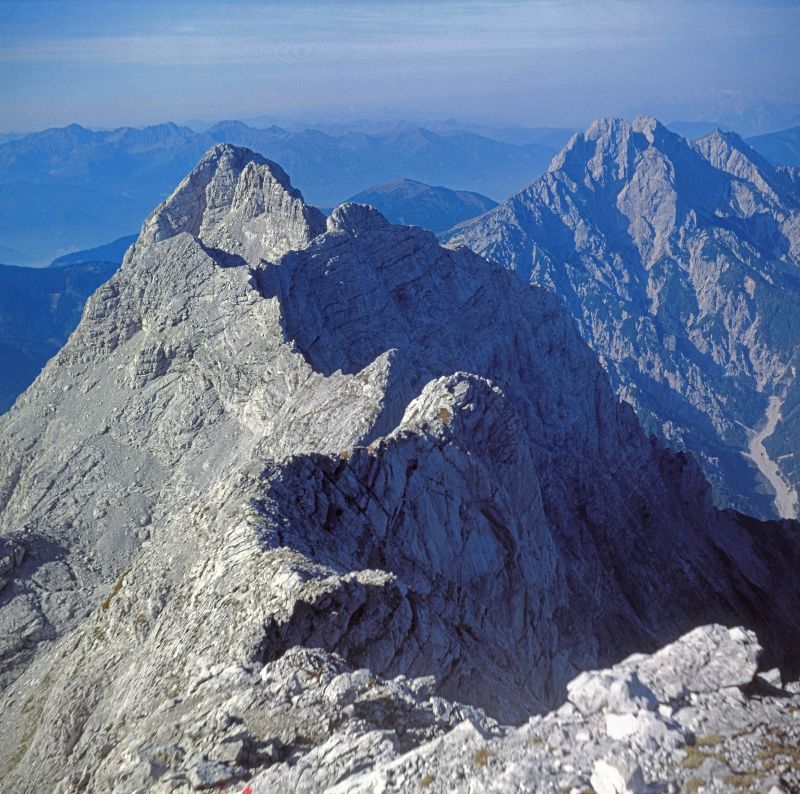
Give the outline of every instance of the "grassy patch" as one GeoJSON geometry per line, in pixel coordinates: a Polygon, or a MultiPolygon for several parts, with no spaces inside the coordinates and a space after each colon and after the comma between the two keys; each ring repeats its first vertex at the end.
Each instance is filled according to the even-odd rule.
{"type": "Polygon", "coordinates": [[[110,594],[101,602],[101,606],[104,610],[108,609],[112,600],[121,590],[126,577],[130,572],[131,568],[130,568],[123,572],[115,584],[110,594]]]}
{"type": "Polygon", "coordinates": [[[754,790],[754,785],[757,779],[754,774],[742,773],[744,774],[734,774],[723,776],[723,782],[738,789],[746,791],[754,790]]]}
{"type": "Polygon", "coordinates": [[[682,762],[682,766],[687,769],[697,769],[709,758],[715,758],[724,762],[725,760],[721,754],[704,751],[694,747],[685,747],[686,756],[682,762]]]}
{"type": "Polygon", "coordinates": [[[766,768],[771,769],[779,763],[787,763],[794,770],[800,770],[800,748],[793,743],[791,743],[782,735],[772,735],[776,737],[770,740],[756,753],[756,758],[764,763],[766,768]]]}
{"type": "Polygon", "coordinates": [[[723,736],[716,734],[709,734],[711,735],[700,736],[696,738],[694,743],[696,747],[705,747],[717,745],[723,742],[723,736]]]}
{"type": "Polygon", "coordinates": [[[473,759],[474,763],[478,766],[483,767],[487,765],[491,757],[491,753],[485,748],[481,748],[474,754],[473,759]]]}

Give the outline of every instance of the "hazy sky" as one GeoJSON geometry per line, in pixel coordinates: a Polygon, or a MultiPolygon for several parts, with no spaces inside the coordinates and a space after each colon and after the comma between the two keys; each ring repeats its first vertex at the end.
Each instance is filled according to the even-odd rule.
{"type": "Polygon", "coordinates": [[[640,112],[689,113],[687,102],[701,104],[733,91],[788,102],[800,102],[800,2],[769,0],[516,0],[457,2],[430,0],[426,3],[280,0],[276,2],[151,2],[147,0],[0,0],[0,130],[26,130],[75,122],[93,126],[134,125],[166,120],[244,118],[261,115],[290,116],[331,113],[341,117],[386,113],[418,118],[454,116],[466,120],[499,120],[532,124],[581,124],[594,116],[640,112]]]}

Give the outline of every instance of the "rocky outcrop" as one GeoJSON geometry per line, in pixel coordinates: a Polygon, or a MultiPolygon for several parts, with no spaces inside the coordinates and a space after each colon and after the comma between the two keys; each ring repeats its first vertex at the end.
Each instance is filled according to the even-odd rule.
{"type": "Polygon", "coordinates": [[[717,131],[691,144],[650,117],[633,121],[599,120],[573,139],[553,161],[547,174],[484,216],[447,234],[450,244],[463,244],[517,272],[522,279],[555,291],[576,320],[582,336],[599,355],[619,395],[633,405],[646,430],[693,454],[713,485],[716,502],[759,517],[797,516],[800,469],[797,368],[800,361],[800,281],[800,201],[792,175],[771,165],[734,134],[717,131]],[[768,412],[771,398],[782,403],[781,415],[765,444],[765,460],[750,455],[751,440],[769,421],[768,412]]]}
{"type": "Polygon", "coordinates": [[[771,661],[789,668],[798,658],[800,595],[792,583],[798,560],[796,525],[755,521],[715,510],[697,466],[643,436],[632,410],[616,400],[605,375],[554,296],[467,251],[446,250],[427,231],[390,225],[374,208],[343,204],[315,237],[312,223],[280,174],[251,153],[223,148],[212,152],[147,223],[119,272],[90,299],[77,331],[0,424],[0,525],[5,586],[0,594],[3,676],[0,776],[11,790],[51,786],[58,791],[162,791],[228,787],[279,764],[280,786],[310,791],[442,735],[466,716],[488,737],[498,730],[494,720],[518,723],[561,702],[576,674],[661,645],[701,622],[741,622],[758,631],[771,661]],[[277,213],[305,242],[278,257],[270,247],[277,213]],[[238,228],[231,219],[238,208],[258,205],[269,178],[278,198],[238,228]]]}
{"type": "MultiPolygon", "coordinates": [[[[346,777],[329,767],[318,790],[352,794],[374,792],[492,792],[592,790],[600,794],[642,794],[649,791],[735,792],[739,791],[790,792],[800,787],[800,686],[796,682],[783,688],[775,671],[756,676],[759,648],[752,634],[740,628],[728,630],[715,625],[699,628],[652,656],[635,655],[610,669],[583,674],[569,685],[569,700],[555,712],[535,717],[519,730],[490,731],[480,720],[466,720],[450,732],[397,757],[375,760],[374,766],[346,777]]],[[[250,785],[253,794],[267,794],[286,773],[286,764],[279,764],[255,778],[250,785]]],[[[338,739],[352,748],[357,740],[338,739]]],[[[299,791],[303,788],[291,787],[282,790],[299,791]]]]}

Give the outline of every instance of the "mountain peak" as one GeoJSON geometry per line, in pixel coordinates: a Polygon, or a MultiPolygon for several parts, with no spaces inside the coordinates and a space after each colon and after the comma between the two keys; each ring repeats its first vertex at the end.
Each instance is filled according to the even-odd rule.
{"type": "Polygon", "coordinates": [[[554,158],[548,170],[551,173],[562,170],[573,180],[583,182],[587,177],[594,181],[600,181],[609,173],[613,173],[616,179],[623,179],[631,171],[636,153],[664,137],[666,130],[654,117],[638,117],[634,122],[624,119],[607,117],[598,119],[591,123],[583,133],[577,133],[554,158]],[[647,142],[641,141],[642,134],[647,142]]]}
{"type": "MultiPolygon", "coordinates": [[[[325,761],[355,740],[354,765],[415,744],[486,709],[498,719],[520,722],[542,708],[561,703],[576,672],[610,663],[700,623],[750,621],[777,662],[795,663],[800,635],[800,594],[792,576],[798,552],[795,525],[763,525],[713,510],[694,462],[645,438],[631,410],[619,405],[598,362],[555,295],[531,287],[465,249],[442,249],[430,233],[392,226],[371,206],[346,204],[333,211],[330,233],[282,258],[278,267],[225,267],[233,253],[253,259],[300,243],[321,227],[320,218],[270,163],[241,148],[217,146],[150,220],[127,264],[90,299],[77,330],[11,412],[0,420],[0,614],[4,632],[0,670],[4,737],[0,751],[6,789],[98,792],[226,787],[281,766],[311,790],[327,790],[348,771],[325,761]]],[[[295,778],[248,785],[254,792],[296,790],[295,778]]]]}
{"type": "Polygon", "coordinates": [[[576,137],[582,137],[586,140],[597,140],[606,137],[614,136],[620,133],[629,132],[631,124],[628,120],[614,117],[602,117],[590,123],[583,133],[578,133],[576,137]]]}
{"type": "Polygon", "coordinates": [[[697,144],[702,141],[716,145],[722,145],[732,149],[737,149],[755,157],[760,156],[736,133],[729,130],[724,130],[719,127],[715,128],[695,141],[697,144]]]}
{"type": "Polygon", "coordinates": [[[642,134],[650,144],[660,144],[669,139],[673,139],[678,137],[656,118],[652,116],[638,116],[632,123],[631,128],[633,132],[642,134]]]}
{"type": "Polygon", "coordinates": [[[782,191],[781,186],[784,181],[765,158],[755,150],[736,133],[716,128],[706,135],[693,142],[692,146],[710,163],[716,168],[751,184],[772,201],[779,201],[779,195],[782,191]]]}
{"type": "Polygon", "coordinates": [[[324,216],[316,208],[306,205],[299,190],[293,187],[287,174],[279,165],[246,148],[221,143],[213,146],[167,200],[160,205],[145,221],[137,245],[156,243],[182,233],[189,233],[210,247],[222,249],[249,262],[276,258],[289,250],[303,246],[324,230],[324,216]]]}
{"type": "Polygon", "coordinates": [[[362,232],[386,227],[390,225],[386,218],[372,205],[347,202],[335,208],[327,221],[327,231],[332,232],[345,232],[351,234],[358,234],[362,232]]]}
{"type": "Polygon", "coordinates": [[[584,337],[602,357],[622,397],[636,406],[643,423],[674,443],[695,453],[714,483],[719,503],[758,516],[792,516],[800,471],[793,461],[798,436],[791,420],[779,420],[770,443],[781,452],[780,472],[786,472],[786,483],[772,477],[776,500],[766,494],[763,469],[751,462],[748,434],[741,429],[764,426],[766,411],[779,411],[766,398],[794,388],[793,360],[798,338],[795,321],[798,296],[795,274],[800,257],[800,216],[793,174],[774,168],[734,133],[716,130],[693,143],[672,132],[650,116],[633,120],[600,119],[574,138],[553,161],[548,173],[487,215],[453,230],[444,238],[451,244],[461,243],[561,296],[578,322],[584,337]]]}
{"type": "Polygon", "coordinates": [[[624,140],[628,140],[635,133],[643,135],[650,144],[674,136],[658,119],[652,116],[638,116],[632,122],[627,119],[612,117],[605,117],[597,119],[590,124],[583,133],[576,133],[565,146],[566,149],[574,149],[578,142],[590,141],[603,143],[610,142],[618,143],[624,140]]]}
{"type": "MultiPolygon", "coordinates": [[[[238,164],[242,167],[251,161],[256,163],[269,165],[276,171],[281,173],[288,183],[289,177],[278,164],[271,161],[259,154],[245,147],[223,142],[215,144],[207,151],[198,164],[186,178],[190,179],[196,172],[202,171],[206,164],[211,163],[223,166],[234,166],[238,164]]],[[[176,191],[180,189],[180,184],[176,191]]]]}
{"type": "Polygon", "coordinates": [[[254,129],[242,121],[234,120],[222,120],[209,127],[207,131],[209,134],[232,132],[248,131],[254,129]]]}

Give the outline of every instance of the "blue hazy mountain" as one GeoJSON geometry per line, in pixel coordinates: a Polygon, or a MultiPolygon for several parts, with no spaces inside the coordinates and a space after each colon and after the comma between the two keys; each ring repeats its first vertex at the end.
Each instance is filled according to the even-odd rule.
{"type": "Polygon", "coordinates": [[[180,177],[203,149],[193,131],[170,123],[138,130],[126,129],[98,132],[75,125],[38,132],[0,146],[0,253],[5,260],[20,264],[45,264],[58,256],[128,234],[139,225],[153,204],[167,197],[170,184],[180,177]]]}
{"type": "Polygon", "coordinates": [[[0,134],[0,144],[4,143],[24,137],[25,133],[4,132],[0,134]]]}
{"type": "Polygon", "coordinates": [[[74,252],[57,258],[50,263],[49,268],[60,267],[78,263],[107,262],[121,265],[125,252],[136,239],[138,234],[124,236],[105,244],[88,249],[74,252]]]}
{"type": "Polygon", "coordinates": [[[659,114],[676,120],[666,126],[673,131],[690,138],[699,137],[717,128],[726,131],[734,131],[743,137],[767,134],[795,125],[800,107],[796,103],[773,102],[762,97],[755,97],[733,91],[711,91],[698,96],[688,97],[678,101],[655,103],[663,106],[659,108],[659,114]]]}
{"type": "Polygon", "coordinates": [[[289,131],[275,126],[260,130],[239,122],[221,122],[202,132],[169,123],[139,129],[91,130],[75,125],[34,133],[0,145],[0,260],[39,266],[76,249],[86,249],[135,229],[210,146],[221,141],[246,146],[286,166],[310,203],[334,205],[370,185],[406,178],[432,184],[444,184],[455,190],[475,191],[501,200],[544,172],[556,150],[551,146],[534,142],[521,145],[494,140],[469,131],[457,130],[436,132],[415,126],[373,134],[356,131],[334,136],[317,130],[289,131]]]}
{"type": "Polygon", "coordinates": [[[773,164],[800,167],[800,126],[796,126],[789,129],[767,134],[761,135],[748,139],[748,144],[773,164]]]}
{"type": "Polygon", "coordinates": [[[690,140],[702,137],[710,133],[716,129],[727,132],[732,131],[729,127],[721,122],[713,121],[675,121],[666,125],[670,130],[690,140]]]}
{"type": "Polygon", "coordinates": [[[429,185],[409,179],[403,179],[369,188],[351,197],[348,201],[375,206],[391,223],[420,226],[435,232],[443,231],[457,224],[480,215],[497,206],[497,202],[481,194],[468,191],[456,191],[443,187],[429,185]]]}
{"type": "MultiPolygon", "coordinates": [[[[364,133],[372,135],[382,135],[423,128],[442,135],[458,132],[470,132],[497,141],[518,145],[537,144],[560,149],[578,129],[571,127],[531,127],[515,124],[466,123],[455,119],[425,121],[419,123],[398,119],[360,119],[343,122],[321,121],[310,123],[288,123],[273,121],[268,116],[246,121],[252,127],[269,127],[274,123],[285,129],[296,130],[312,129],[335,136],[353,133],[364,133]]],[[[211,124],[202,128],[207,129],[211,124]]]]}
{"type": "Polygon", "coordinates": [[[420,127],[402,128],[378,134],[351,132],[336,136],[317,130],[290,132],[278,127],[256,129],[241,122],[227,121],[215,125],[205,132],[211,143],[224,142],[247,147],[285,165],[308,201],[325,205],[337,204],[366,186],[407,178],[431,184],[445,184],[454,189],[476,191],[500,200],[526,183],[523,175],[530,172],[543,173],[555,153],[555,147],[539,144],[516,145],[494,140],[469,131],[436,132],[420,127]]]}
{"type": "Polygon", "coordinates": [[[0,412],[7,411],[20,393],[30,385],[46,363],[63,345],[80,320],[85,302],[98,286],[111,277],[118,267],[118,262],[84,262],[64,265],[54,268],[31,268],[0,265],[0,362],[0,412]]]}

